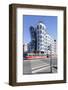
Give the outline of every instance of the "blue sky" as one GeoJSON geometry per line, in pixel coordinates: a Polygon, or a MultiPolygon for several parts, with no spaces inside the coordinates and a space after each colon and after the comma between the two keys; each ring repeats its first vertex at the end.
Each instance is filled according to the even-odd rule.
{"type": "Polygon", "coordinates": [[[43,16],[29,15],[24,15],[23,18],[24,25],[23,26],[24,34],[23,32],[24,38],[24,43],[27,43],[31,41],[31,38],[29,30],[30,31],[29,29],[31,25],[32,26],[36,27],[37,23],[40,21],[41,21],[46,25],[47,29],[47,33],[48,31],[49,35],[53,36],[51,37],[55,39],[57,38],[57,16],[43,16]]]}

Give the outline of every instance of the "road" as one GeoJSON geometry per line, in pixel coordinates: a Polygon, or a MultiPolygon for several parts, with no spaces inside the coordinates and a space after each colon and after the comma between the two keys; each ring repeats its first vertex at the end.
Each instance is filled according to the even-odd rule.
{"type": "Polygon", "coordinates": [[[54,58],[50,59],[52,58],[48,58],[46,59],[42,59],[28,60],[24,60],[23,63],[23,73],[26,74],[35,74],[48,73],[56,73],[57,71],[57,58],[54,58]]]}

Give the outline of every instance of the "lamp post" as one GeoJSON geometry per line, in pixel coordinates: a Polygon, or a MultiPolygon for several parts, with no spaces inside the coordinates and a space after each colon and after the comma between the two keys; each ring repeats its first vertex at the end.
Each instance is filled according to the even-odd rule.
{"type": "Polygon", "coordinates": [[[50,70],[52,74],[52,48],[51,43],[49,47],[48,45],[48,50],[50,50],[50,70]]]}
{"type": "Polygon", "coordinates": [[[50,43],[50,64],[51,74],[52,72],[52,47],[50,43]]]}

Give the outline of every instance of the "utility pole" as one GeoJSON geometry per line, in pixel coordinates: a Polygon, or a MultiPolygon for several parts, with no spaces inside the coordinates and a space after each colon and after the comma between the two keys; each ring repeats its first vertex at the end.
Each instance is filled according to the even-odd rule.
{"type": "Polygon", "coordinates": [[[51,43],[48,47],[48,49],[50,52],[50,57],[49,55],[50,59],[50,71],[52,74],[52,48],[51,43]]]}
{"type": "Polygon", "coordinates": [[[52,47],[50,43],[50,64],[51,74],[52,72],[52,47]]]}

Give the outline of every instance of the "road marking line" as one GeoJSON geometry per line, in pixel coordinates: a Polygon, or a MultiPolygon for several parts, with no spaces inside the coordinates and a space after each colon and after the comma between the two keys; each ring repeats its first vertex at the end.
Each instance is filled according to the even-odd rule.
{"type": "Polygon", "coordinates": [[[46,64],[42,66],[38,66],[31,69],[33,70],[45,67],[49,66],[49,64],[46,64]]]}
{"type": "Polygon", "coordinates": [[[35,70],[33,70],[32,73],[35,73],[41,71],[41,70],[49,68],[50,66],[46,67],[45,67],[35,70]]]}

